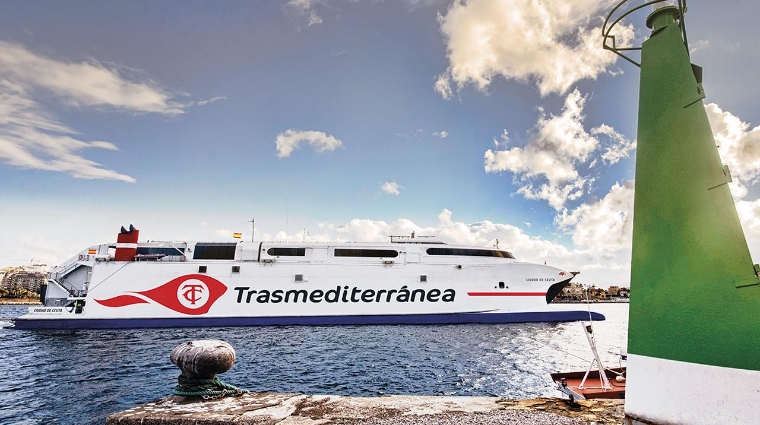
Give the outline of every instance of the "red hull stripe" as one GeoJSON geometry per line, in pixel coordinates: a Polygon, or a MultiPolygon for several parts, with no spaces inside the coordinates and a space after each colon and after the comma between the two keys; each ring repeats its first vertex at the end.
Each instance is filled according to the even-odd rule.
{"type": "Polygon", "coordinates": [[[468,296],[486,296],[484,297],[491,296],[542,296],[542,297],[546,296],[546,292],[467,292],[468,296]]]}

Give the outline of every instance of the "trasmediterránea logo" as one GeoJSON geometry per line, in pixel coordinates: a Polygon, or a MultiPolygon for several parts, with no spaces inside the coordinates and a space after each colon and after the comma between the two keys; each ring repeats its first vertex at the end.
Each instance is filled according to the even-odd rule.
{"type": "Polygon", "coordinates": [[[135,304],[156,303],[177,312],[190,315],[199,315],[207,313],[211,307],[228,289],[223,283],[209,276],[201,274],[190,274],[178,277],[158,287],[147,291],[135,292],[130,292],[103,300],[94,300],[99,304],[109,307],[122,307],[135,304]]]}
{"type": "Polygon", "coordinates": [[[259,290],[248,287],[234,287],[237,294],[236,300],[238,304],[244,303],[249,304],[254,302],[262,304],[273,303],[306,302],[317,303],[336,303],[340,302],[347,303],[378,303],[383,302],[388,303],[395,302],[399,303],[414,302],[454,302],[457,292],[453,289],[415,289],[411,290],[405,285],[398,289],[362,289],[358,287],[338,286],[334,289],[326,290],[317,289],[311,290],[300,289],[282,290],[259,290]]]}

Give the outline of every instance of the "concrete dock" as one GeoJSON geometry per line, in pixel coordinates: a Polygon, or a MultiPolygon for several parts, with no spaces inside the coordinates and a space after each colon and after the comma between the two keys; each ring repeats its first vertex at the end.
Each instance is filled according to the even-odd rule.
{"type": "Polygon", "coordinates": [[[205,400],[178,396],[169,396],[107,417],[106,425],[225,425],[229,424],[274,425],[312,425],[323,424],[346,425],[354,424],[373,425],[402,425],[421,424],[444,425],[464,424],[481,425],[509,424],[544,425],[554,424],[561,425],[615,425],[623,423],[623,400],[582,400],[572,407],[566,400],[555,398],[545,398],[521,400],[510,400],[498,397],[418,396],[353,397],[278,393],[251,393],[240,396],[205,400]]]}

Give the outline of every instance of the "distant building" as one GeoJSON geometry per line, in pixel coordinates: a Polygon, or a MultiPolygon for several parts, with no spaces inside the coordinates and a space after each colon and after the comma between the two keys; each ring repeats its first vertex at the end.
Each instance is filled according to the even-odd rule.
{"type": "Polygon", "coordinates": [[[585,287],[580,283],[572,282],[566,286],[559,295],[560,298],[566,300],[583,300],[586,298],[585,293],[585,287]]]}
{"type": "Polygon", "coordinates": [[[8,290],[17,289],[23,289],[34,292],[40,291],[40,286],[46,282],[47,270],[46,265],[40,264],[28,265],[30,266],[11,267],[0,270],[2,277],[0,281],[0,288],[8,290]]]}
{"type": "Polygon", "coordinates": [[[588,286],[581,283],[573,282],[564,287],[557,297],[557,301],[562,302],[585,301],[585,300],[594,301],[608,300],[611,298],[617,299],[622,298],[628,298],[630,293],[630,289],[626,287],[610,286],[608,289],[598,288],[594,285],[588,286]]]}
{"type": "Polygon", "coordinates": [[[588,290],[589,295],[589,299],[596,300],[603,300],[608,298],[608,293],[605,289],[599,288],[596,287],[592,285],[588,290]]]}
{"type": "Polygon", "coordinates": [[[626,287],[610,286],[607,291],[609,296],[611,297],[620,298],[628,298],[630,294],[630,289],[626,287]]]}

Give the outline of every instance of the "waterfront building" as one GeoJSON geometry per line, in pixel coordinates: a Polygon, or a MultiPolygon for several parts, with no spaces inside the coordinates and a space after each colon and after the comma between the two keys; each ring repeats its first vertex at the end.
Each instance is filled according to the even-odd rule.
{"type": "Polygon", "coordinates": [[[39,292],[40,286],[46,282],[47,268],[45,264],[34,264],[26,266],[4,268],[1,272],[0,281],[0,289],[10,290],[19,289],[24,289],[33,292],[39,292]]]}

